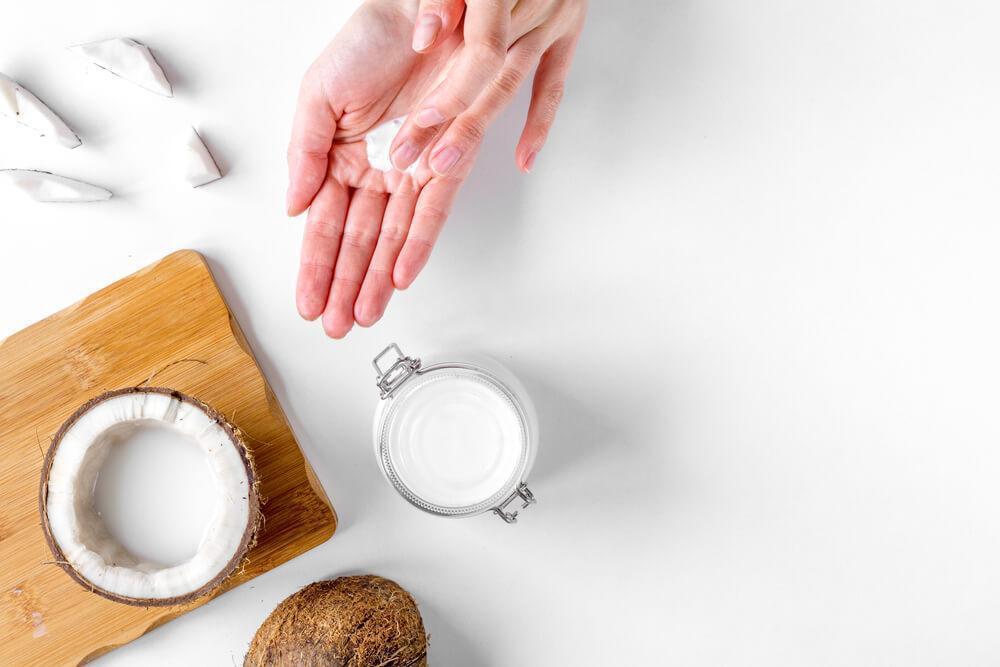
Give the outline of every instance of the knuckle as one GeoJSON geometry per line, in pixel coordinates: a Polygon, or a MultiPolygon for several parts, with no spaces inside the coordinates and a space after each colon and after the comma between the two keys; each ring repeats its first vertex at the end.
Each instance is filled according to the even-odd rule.
{"type": "Polygon", "coordinates": [[[546,89],[544,93],[543,103],[546,110],[553,114],[561,102],[565,93],[565,83],[562,81],[558,81],[549,85],[546,89]]]}
{"type": "Polygon", "coordinates": [[[498,69],[502,66],[508,49],[506,41],[501,35],[491,34],[483,37],[473,48],[473,54],[475,61],[485,68],[498,69]]]}
{"type": "Polygon", "coordinates": [[[381,237],[388,242],[397,243],[403,239],[407,232],[406,228],[404,226],[396,224],[382,226],[381,237]]]}
{"type": "Polygon", "coordinates": [[[521,42],[509,51],[507,56],[512,66],[520,72],[522,77],[537,63],[543,52],[542,47],[538,40],[530,40],[530,37],[521,42]]]}
{"type": "Polygon", "coordinates": [[[456,133],[461,143],[467,146],[476,146],[480,144],[485,137],[486,129],[484,122],[480,119],[476,118],[465,118],[456,129],[456,133]]]}
{"type": "Polygon", "coordinates": [[[342,226],[338,223],[325,220],[315,220],[306,232],[306,239],[308,242],[315,241],[327,241],[334,240],[340,237],[343,231],[342,226]]]}
{"type": "MultiPolygon", "coordinates": [[[[446,210],[433,206],[425,206],[420,209],[416,216],[422,224],[428,224],[436,228],[444,224],[449,214],[446,210]]],[[[407,244],[430,247],[432,244],[428,240],[413,236],[407,239],[407,244]]]]}
{"type": "Polygon", "coordinates": [[[509,98],[515,96],[523,81],[523,75],[519,69],[507,69],[495,78],[493,84],[495,91],[504,98],[509,98]]]}
{"type": "Polygon", "coordinates": [[[363,249],[367,248],[373,244],[375,240],[374,234],[366,231],[350,230],[345,230],[343,233],[342,244],[347,247],[358,249],[363,249]]]}
{"type": "Polygon", "coordinates": [[[304,253],[300,263],[300,276],[305,280],[310,280],[315,281],[320,276],[325,274],[329,277],[328,273],[333,267],[332,259],[325,256],[319,255],[312,253],[304,253]]]}

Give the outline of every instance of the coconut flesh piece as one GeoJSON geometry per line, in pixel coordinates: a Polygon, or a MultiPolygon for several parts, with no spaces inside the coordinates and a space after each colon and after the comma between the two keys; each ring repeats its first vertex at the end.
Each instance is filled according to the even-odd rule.
{"type": "Polygon", "coordinates": [[[236,429],[218,412],[193,398],[169,389],[142,387],[112,391],[90,400],[65,422],[53,440],[43,466],[40,493],[40,506],[43,528],[56,562],[85,588],[115,601],[142,606],[159,606],[185,603],[213,591],[237,568],[255,542],[261,519],[253,462],[236,429]],[[131,431],[149,422],[172,428],[199,445],[216,484],[214,506],[204,508],[209,517],[196,552],[187,561],[169,567],[133,556],[108,531],[94,507],[94,489],[104,461],[115,444],[128,437],[131,431]]]}
{"type": "Polygon", "coordinates": [[[70,50],[88,59],[98,67],[154,93],[168,97],[173,97],[172,87],[162,69],[147,46],[129,38],[117,38],[72,46],[70,50]]]}
{"type": "Polygon", "coordinates": [[[223,177],[213,157],[194,128],[188,128],[183,135],[183,142],[184,148],[182,162],[182,166],[186,182],[193,187],[198,187],[223,177]]]}
{"type": "Polygon", "coordinates": [[[19,169],[2,169],[0,173],[0,183],[18,191],[36,201],[58,203],[103,201],[112,198],[112,193],[106,189],[83,182],[43,171],[19,169]]]}
{"type": "Polygon", "coordinates": [[[33,94],[15,81],[0,72],[0,114],[42,136],[70,149],[80,146],[82,142],[63,120],[33,94]]]}

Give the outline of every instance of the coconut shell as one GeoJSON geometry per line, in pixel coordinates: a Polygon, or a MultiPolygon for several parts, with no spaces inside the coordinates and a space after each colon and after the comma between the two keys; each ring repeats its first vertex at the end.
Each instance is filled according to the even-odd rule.
{"type": "Polygon", "coordinates": [[[244,667],[427,667],[427,640],[421,616],[414,600],[408,592],[393,581],[373,575],[344,577],[310,584],[281,602],[259,628],[252,641],[244,663],[244,667]]]}
{"type": "Polygon", "coordinates": [[[140,386],[108,391],[86,402],[64,422],[54,437],[43,462],[39,494],[39,506],[42,526],[46,541],[54,557],[54,562],[83,587],[105,598],[122,603],[141,607],[179,605],[195,600],[216,590],[240,565],[246,558],[249,551],[255,546],[264,521],[261,506],[262,502],[258,490],[259,483],[253,463],[253,458],[242,437],[240,431],[215,409],[199,400],[175,390],[161,387],[140,386]],[[78,573],[68,562],[65,555],[52,536],[47,513],[47,488],[49,473],[58,447],[69,428],[85,413],[95,405],[110,398],[128,393],[156,393],[169,395],[179,401],[192,404],[200,408],[223,428],[240,454],[248,476],[249,519],[237,552],[222,571],[202,587],[186,595],[170,598],[143,599],[126,597],[101,589],[78,573]]]}

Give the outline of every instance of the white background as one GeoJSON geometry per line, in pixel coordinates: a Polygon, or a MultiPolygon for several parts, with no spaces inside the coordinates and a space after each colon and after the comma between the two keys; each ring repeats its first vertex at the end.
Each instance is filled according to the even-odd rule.
{"type": "Polygon", "coordinates": [[[523,95],[494,129],[425,273],[376,326],[335,343],[295,314],[293,295],[301,222],[284,219],[284,153],[299,77],[350,12],[349,2],[117,2],[8,2],[0,26],[0,70],[30,87],[79,130],[86,144],[72,153],[11,131],[0,134],[0,167],[44,168],[107,185],[117,196],[106,204],[56,206],[2,199],[0,218],[0,335],[9,334],[179,247],[205,252],[343,521],[332,541],[103,658],[101,665],[221,665],[239,663],[256,627],[277,602],[311,580],[372,571],[395,579],[414,593],[425,615],[433,665],[988,665],[1000,662],[1000,484],[1000,314],[1000,121],[1000,5],[984,0],[594,2],[557,127],[530,177],[516,172],[512,153],[527,102],[523,95]],[[375,398],[369,360],[390,339],[415,353],[469,349],[501,357],[522,377],[538,404],[543,439],[532,483],[541,501],[513,528],[490,516],[450,522],[413,511],[382,480],[369,444],[375,398]],[[150,43],[176,85],[177,98],[164,100],[87,70],[64,45],[123,34],[150,43]],[[197,124],[228,175],[197,192],[177,183],[165,164],[175,128],[197,124]]]}

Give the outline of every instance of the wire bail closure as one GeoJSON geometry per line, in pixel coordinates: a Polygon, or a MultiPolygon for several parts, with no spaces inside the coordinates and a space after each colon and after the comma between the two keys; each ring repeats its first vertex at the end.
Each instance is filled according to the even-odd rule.
{"type": "Polygon", "coordinates": [[[520,511],[536,503],[537,501],[534,495],[523,481],[521,482],[507,499],[498,506],[491,510],[508,524],[515,524],[520,511]],[[524,502],[520,509],[513,512],[507,512],[505,508],[517,498],[524,502]]]}
{"type": "Polygon", "coordinates": [[[395,391],[407,380],[421,368],[421,362],[419,358],[411,358],[403,354],[396,343],[391,343],[374,358],[372,363],[377,375],[376,384],[380,391],[380,398],[384,400],[392,396],[395,391]],[[396,357],[394,362],[384,371],[380,365],[380,361],[390,352],[394,352],[396,357]]]}

